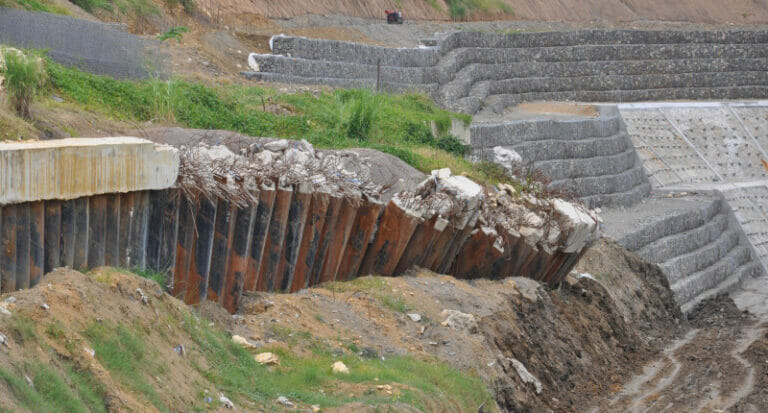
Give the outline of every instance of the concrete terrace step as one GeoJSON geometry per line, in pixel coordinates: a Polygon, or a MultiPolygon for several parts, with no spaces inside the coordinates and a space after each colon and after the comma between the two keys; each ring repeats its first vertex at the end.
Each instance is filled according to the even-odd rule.
{"type": "Polygon", "coordinates": [[[573,179],[563,179],[550,182],[548,187],[552,189],[560,189],[573,191],[581,197],[600,194],[607,194],[625,191],[641,184],[647,182],[645,171],[641,164],[638,161],[633,167],[623,172],[616,174],[610,174],[595,176],[581,177],[573,179]]]}
{"type": "Polygon", "coordinates": [[[609,61],[552,62],[542,63],[537,62],[490,64],[470,64],[455,72],[455,77],[449,82],[442,81],[441,91],[445,97],[454,99],[467,96],[474,84],[484,81],[491,81],[516,78],[539,77],[567,77],[609,75],[675,74],[707,72],[736,72],[763,71],[768,69],[768,61],[764,59],[730,59],[716,58],[712,59],[647,60],[609,61]]]}
{"type": "Polygon", "coordinates": [[[676,298],[679,303],[687,303],[695,297],[702,291],[711,289],[719,284],[733,274],[738,274],[743,266],[751,262],[751,256],[749,248],[744,246],[740,246],[733,249],[722,259],[710,266],[672,284],[671,288],[676,298]]]}
{"type": "Polygon", "coordinates": [[[554,139],[527,141],[513,147],[524,159],[535,159],[540,161],[568,159],[585,159],[600,156],[609,156],[623,153],[628,149],[634,149],[626,133],[619,133],[607,137],[603,137],[566,140],[554,139]]]}
{"type": "Polygon", "coordinates": [[[715,99],[733,99],[760,98],[768,96],[768,87],[761,85],[749,85],[729,87],[700,87],[678,88],[661,88],[611,91],[605,90],[592,91],[536,92],[513,94],[505,94],[489,95],[483,103],[483,112],[500,113],[503,109],[523,102],[540,100],[559,101],[608,102],[650,101],[684,99],[698,100],[715,99]]]}
{"type": "Polygon", "coordinates": [[[758,59],[768,57],[768,44],[688,44],[682,43],[665,45],[651,44],[593,45],[587,44],[578,45],[523,48],[493,48],[471,47],[453,50],[443,57],[437,65],[438,70],[447,75],[452,69],[455,73],[462,68],[471,64],[493,64],[537,62],[615,61],[660,60],[715,59],[758,59]]]}
{"type": "Polygon", "coordinates": [[[713,264],[724,257],[728,252],[739,244],[739,234],[737,230],[730,229],[721,233],[719,237],[713,241],[693,251],[677,256],[659,264],[666,274],[670,283],[676,282],[688,275],[701,270],[713,264]]]}
{"type": "Polygon", "coordinates": [[[544,119],[540,120],[527,120],[496,123],[474,123],[470,128],[472,147],[478,147],[489,148],[495,146],[510,146],[536,141],[557,140],[564,141],[594,138],[610,137],[621,133],[621,119],[616,116],[589,119],[561,120],[544,119]]]}
{"type": "Polygon", "coordinates": [[[728,226],[728,220],[726,215],[721,213],[715,216],[710,220],[704,221],[700,226],[675,232],[652,242],[635,252],[640,256],[652,262],[661,263],[681,255],[697,249],[717,239],[721,233],[727,230],[728,226]]]}
{"type": "Polygon", "coordinates": [[[534,162],[534,167],[553,180],[573,179],[585,177],[612,175],[618,174],[633,168],[638,165],[636,154],[633,147],[617,154],[597,156],[589,158],[567,158],[543,160],[534,162]]]}
{"type": "MultiPolygon", "coordinates": [[[[376,79],[379,68],[375,65],[353,62],[341,62],[321,60],[314,60],[278,55],[261,55],[255,54],[250,56],[248,60],[253,60],[258,66],[258,72],[288,75],[310,78],[320,78],[327,77],[357,79],[361,78],[376,79]]],[[[402,83],[433,83],[437,81],[434,68],[389,66],[387,62],[383,62],[381,68],[381,79],[388,81],[396,81],[402,83]]]]}
{"type": "Polygon", "coordinates": [[[546,77],[517,78],[494,81],[490,89],[490,94],[512,94],[544,92],[613,91],[657,89],[658,88],[676,88],[726,87],[760,85],[768,84],[768,71],[755,71],[749,72],[737,71],[735,72],[707,72],[676,74],[607,75],[550,78],[546,77]]]}
{"type": "Polygon", "coordinates": [[[700,227],[717,215],[721,210],[721,199],[711,199],[698,201],[691,207],[685,210],[675,209],[665,213],[664,217],[648,223],[641,227],[623,235],[617,237],[620,243],[629,250],[636,252],[647,245],[665,237],[700,227]]]}
{"type": "Polygon", "coordinates": [[[687,30],[682,31],[668,30],[645,30],[623,29],[618,30],[593,29],[585,30],[542,32],[532,32],[509,34],[491,34],[475,32],[455,32],[441,42],[443,52],[465,47],[509,48],[532,47],[565,46],[587,44],[628,44],[639,43],[663,45],[668,44],[691,43],[718,43],[722,44],[737,43],[768,43],[768,31],[762,30],[709,30],[705,31],[687,30]]]}
{"type": "Polygon", "coordinates": [[[763,275],[764,271],[761,265],[757,262],[748,262],[740,267],[729,276],[713,287],[699,293],[693,298],[681,304],[681,311],[686,314],[693,310],[696,306],[704,300],[715,296],[721,294],[727,293],[734,290],[740,285],[742,281],[750,277],[757,277],[763,275]]]}
{"type": "Polygon", "coordinates": [[[591,208],[600,207],[625,207],[637,204],[641,200],[649,194],[651,190],[651,186],[646,181],[625,191],[607,194],[600,194],[583,196],[579,198],[584,204],[591,208]]]}

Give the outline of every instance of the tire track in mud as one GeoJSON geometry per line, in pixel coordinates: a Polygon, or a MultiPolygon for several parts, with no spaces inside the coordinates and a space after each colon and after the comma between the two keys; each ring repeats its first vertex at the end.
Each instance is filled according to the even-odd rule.
{"type": "Polygon", "coordinates": [[[729,299],[720,299],[713,302],[691,318],[691,329],[681,338],[670,343],[653,362],[643,367],[641,372],[626,383],[621,391],[591,410],[595,412],[603,411],[636,413],[657,412],[705,412],[733,410],[744,411],[756,411],[752,402],[752,410],[743,410],[741,405],[757,390],[761,379],[758,372],[760,367],[754,365],[754,356],[749,359],[746,353],[752,344],[762,339],[768,331],[764,318],[759,319],[738,310],[729,299]]]}
{"type": "MultiPolygon", "coordinates": [[[[690,331],[681,339],[677,340],[662,352],[662,358],[648,365],[643,368],[643,373],[633,378],[630,382],[625,385],[623,390],[612,399],[609,404],[609,408],[615,407],[618,409],[617,403],[626,397],[633,397],[625,411],[634,413],[646,411],[656,403],[656,400],[646,409],[641,408],[649,397],[660,392],[664,389],[672,385],[682,366],[681,362],[677,360],[674,354],[677,350],[690,342],[696,337],[700,330],[696,329],[690,331]],[[643,390],[654,382],[658,382],[651,390],[643,390]],[[672,373],[666,373],[670,366],[672,369],[672,373]]],[[[602,410],[595,409],[594,412],[602,410]]]]}

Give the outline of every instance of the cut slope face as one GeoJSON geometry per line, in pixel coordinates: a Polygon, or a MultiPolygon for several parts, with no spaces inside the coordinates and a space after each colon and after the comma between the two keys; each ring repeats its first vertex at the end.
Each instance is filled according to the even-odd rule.
{"type": "MultiPolygon", "coordinates": [[[[497,2],[483,2],[487,7],[467,7],[467,17],[480,19],[495,18],[508,18],[539,21],[604,21],[663,20],[712,23],[717,22],[738,22],[751,23],[768,21],[768,10],[764,5],[747,0],[738,0],[726,7],[714,0],[684,0],[672,3],[662,0],[642,1],[638,0],[624,1],[617,0],[599,1],[592,0],[546,1],[525,0],[521,1],[501,0],[497,2]]],[[[446,20],[450,19],[449,8],[444,0],[374,0],[370,1],[356,0],[303,0],[288,2],[281,2],[265,0],[226,0],[217,3],[218,8],[201,1],[199,6],[214,16],[217,11],[222,14],[258,13],[273,18],[287,18],[309,14],[339,14],[350,16],[384,19],[384,9],[402,10],[406,21],[414,19],[431,20],[446,20]]]]}

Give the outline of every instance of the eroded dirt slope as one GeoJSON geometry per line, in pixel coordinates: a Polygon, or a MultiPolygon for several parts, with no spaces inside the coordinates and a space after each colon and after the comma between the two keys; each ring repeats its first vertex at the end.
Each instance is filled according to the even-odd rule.
{"type": "MultiPolygon", "coordinates": [[[[658,20],[685,21],[703,23],[732,22],[751,23],[768,21],[768,6],[763,2],[748,0],[735,0],[726,5],[716,0],[683,0],[672,2],[664,0],[501,0],[497,2],[486,1],[487,9],[470,9],[468,14],[471,18],[480,20],[497,19],[509,19],[543,21],[589,21],[602,20],[613,21],[658,20]],[[501,2],[508,7],[498,7],[501,2]]],[[[450,20],[449,9],[444,0],[404,0],[400,1],[388,0],[308,0],[286,1],[258,0],[223,0],[216,2],[199,2],[200,7],[211,15],[232,15],[242,13],[259,13],[271,18],[288,18],[309,14],[337,14],[349,16],[384,19],[384,10],[402,10],[406,19],[419,20],[450,20]]]]}
{"type": "Polygon", "coordinates": [[[608,292],[598,279],[572,277],[555,291],[527,278],[512,278],[500,281],[462,280],[418,270],[399,278],[364,277],[351,282],[335,283],[293,294],[251,294],[245,300],[240,313],[232,316],[210,301],[198,308],[202,317],[162,291],[156,283],[116,269],[101,269],[85,275],[71,270],[54,270],[35,288],[1,296],[0,327],[6,345],[0,344],[0,405],[15,411],[39,411],[62,399],[87,405],[91,411],[220,410],[219,394],[226,393],[244,411],[285,408],[277,396],[285,394],[292,405],[309,410],[314,403],[326,411],[364,411],[371,404],[386,405],[401,411],[504,411],[580,411],[597,398],[608,397],[641,366],[652,359],[666,341],[677,336],[680,314],[669,303],[668,288],[647,286],[657,277],[614,243],[600,242],[587,254],[586,263],[614,262],[603,275],[630,289],[608,292]],[[233,350],[228,334],[237,334],[249,341],[250,354],[233,350]],[[254,363],[253,355],[267,351],[278,355],[280,362],[263,366],[254,363]],[[331,373],[331,361],[344,360],[351,371],[348,376],[331,373]],[[635,295],[638,305],[616,304],[635,295]],[[61,391],[52,396],[51,387],[61,391]],[[229,333],[215,333],[220,327],[229,333]]]}

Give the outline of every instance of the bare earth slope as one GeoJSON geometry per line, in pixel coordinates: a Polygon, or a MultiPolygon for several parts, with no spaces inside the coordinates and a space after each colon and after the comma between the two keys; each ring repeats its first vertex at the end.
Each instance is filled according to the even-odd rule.
{"type": "MultiPolygon", "coordinates": [[[[659,20],[684,21],[702,23],[755,23],[768,21],[768,4],[762,1],[746,0],[734,0],[725,5],[719,0],[681,0],[677,1],[657,0],[500,0],[512,9],[513,13],[501,13],[499,7],[492,7],[487,11],[469,11],[472,17],[479,20],[496,19],[510,19],[544,21],[584,21],[603,20],[614,21],[659,20]]],[[[404,0],[397,2],[390,0],[308,0],[286,1],[260,0],[223,0],[215,3],[200,2],[200,7],[211,15],[222,15],[248,13],[262,14],[270,18],[289,18],[307,14],[339,14],[348,16],[384,19],[384,10],[400,9],[408,20],[449,20],[448,8],[443,0],[430,1],[424,0],[404,0]]]]}

